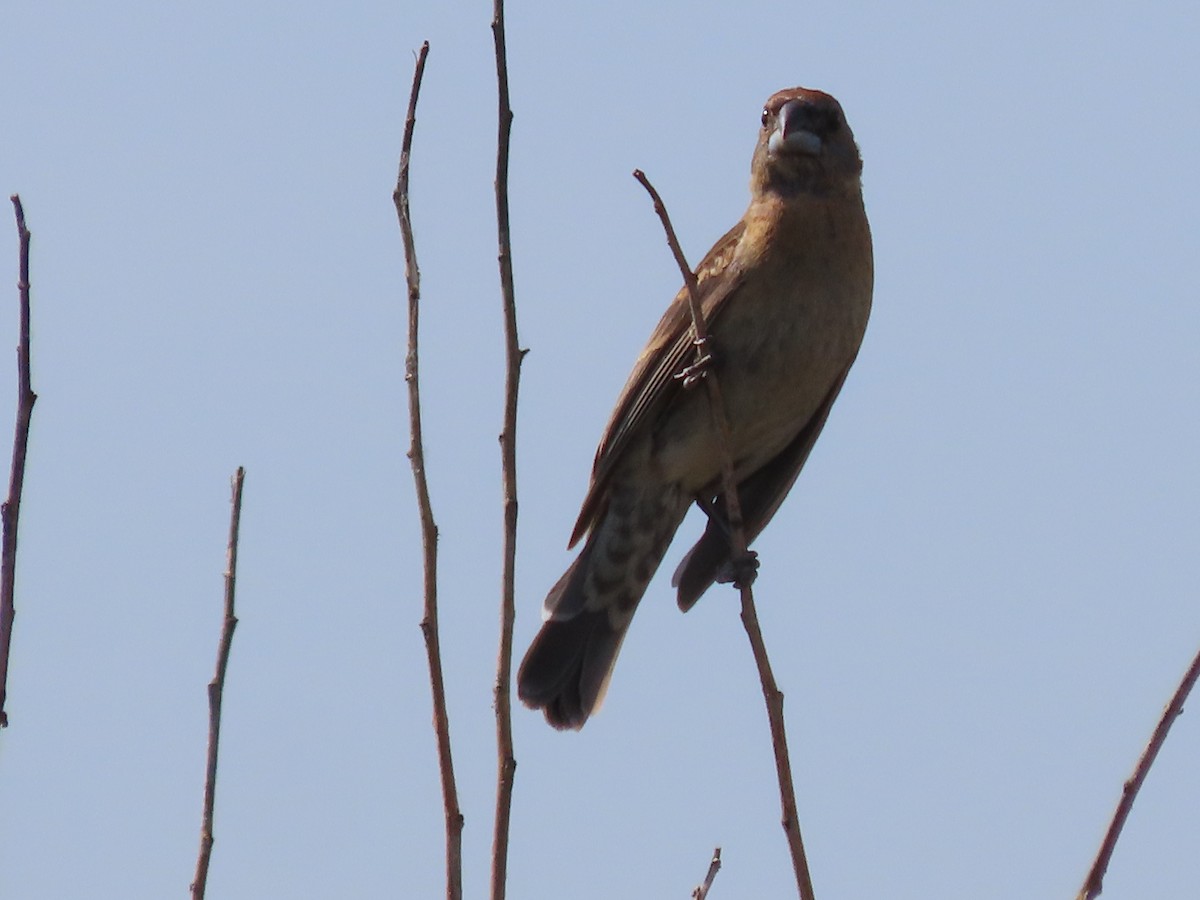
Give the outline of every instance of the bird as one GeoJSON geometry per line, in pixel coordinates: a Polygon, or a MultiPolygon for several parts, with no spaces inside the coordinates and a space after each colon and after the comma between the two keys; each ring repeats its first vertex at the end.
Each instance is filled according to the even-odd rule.
{"type": "MultiPolygon", "coordinates": [[[[711,370],[719,382],[729,426],[730,450],[747,543],[759,535],[777,511],[801,471],[858,354],[872,306],[873,245],[862,194],[860,153],[839,101],[820,90],[798,87],[777,91],[765,103],[751,164],[750,202],[741,220],[714,244],[696,269],[698,296],[708,327],[711,370]]],[[[580,729],[600,705],[633,614],[693,502],[709,515],[705,530],[677,568],[672,579],[680,609],[686,613],[713,583],[738,579],[722,493],[722,446],[715,432],[707,392],[683,385],[696,356],[687,287],[676,295],[649,338],[619,396],[596,452],[590,482],[568,549],[584,539],[583,549],[544,599],[542,625],[518,669],[518,697],[558,729],[580,729]]]]}

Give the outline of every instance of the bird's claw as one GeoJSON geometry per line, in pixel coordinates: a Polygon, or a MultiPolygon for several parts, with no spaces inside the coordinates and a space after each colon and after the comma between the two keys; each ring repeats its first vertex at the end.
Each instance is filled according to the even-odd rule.
{"type": "Polygon", "coordinates": [[[713,354],[707,349],[708,343],[708,338],[697,338],[692,342],[697,349],[698,356],[695,362],[677,373],[674,377],[682,381],[682,386],[686,389],[691,389],[705,378],[713,362],[713,354]]]}
{"type": "Polygon", "coordinates": [[[674,376],[680,380],[684,389],[691,389],[706,377],[712,361],[712,354],[705,354],[693,364],[688,366],[674,376]]]}
{"type": "Polygon", "coordinates": [[[744,556],[726,561],[717,572],[715,581],[722,584],[731,583],[739,590],[752,585],[756,578],[760,564],[758,559],[758,555],[755,551],[747,550],[744,556]]]}

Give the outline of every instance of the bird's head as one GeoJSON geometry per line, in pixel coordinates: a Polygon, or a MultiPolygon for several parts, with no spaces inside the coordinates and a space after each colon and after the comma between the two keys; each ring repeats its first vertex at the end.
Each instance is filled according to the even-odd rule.
{"type": "Polygon", "coordinates": [[[753,159],[751,186],[755,196],[768,192],[790,195],[799,193],[826,194],[858,190],[862,164],[858,149],[839,102],[831,96],[820,91],[798,87],[779,91],[768,99],[762,111],[762,126],[753,159]]]}

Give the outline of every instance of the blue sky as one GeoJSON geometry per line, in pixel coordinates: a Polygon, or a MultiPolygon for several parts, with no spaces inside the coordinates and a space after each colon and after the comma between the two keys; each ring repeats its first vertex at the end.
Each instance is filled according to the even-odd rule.
{"type": "MultiPolygon", "coordinates": [[[[693,262],[740,216],[762,100],[799,83],[838,95],[861,144],[877,265],[875,309],[859,361],[800,482],[760,542],[759,610],[786,702],[799,805],[818,897],[1073,897],[1135,759],[1200,639],[1196,285],[1200,78],[1190,4],[685,4],[656,4],[513,4],[507,12],[513,109],[512,220],[523,368],[519,437],[518,655],[538,627],[541,598],[572,558],[565,548],[610,403],[679,279],[648,201],[629,173],[642,167],[662,193],[693,262]]],[[[420,620],[420,538],[407,459],[402,255],[391,195],[415,48],[431,41],[413,159],[412,207],[423,279],[422,375],[429,474],[441,539],[443,644],[465,829],[467,895],[486,892],[494,773],[491,697],[499,596],[502,349],[492,192],[496,124],[489,4],[62,4],[0,9],[7,58],[0,86],[0,187],[22,195],[33,234],[35,415],[23,510],[8,730],[0,735],[0,886],[5,896],[158,898],[186,893],[197,849],[209,681],[220,622],[230,475],[246,466],[236,642],[229,670],[210,897],[436,897],[442,892],[442,826],[420,620]]],[[[682,617],[666,580],[687,544],[680,538],[631,628],[604,710],[579,735],[552,733],[539,716],[518,708],[510,897],[686,897],[719,844],[726,859],[712,897],[789,897],[792,887],[761,697],[733,592],[713,592],[682,617]]],[[[1104,897],[1192,897],[1200,880],[1200,721],[1181,717],[1135,808],[1107,879],[1104,897]]],[[[16,293],[12,288],[0,344],[16,345],[16,293]]],[[[0,422],[10,421],[16,386],[0,392],[0,422]]],[[[15,282],[16,236],[0,259],[15,282]]]]}

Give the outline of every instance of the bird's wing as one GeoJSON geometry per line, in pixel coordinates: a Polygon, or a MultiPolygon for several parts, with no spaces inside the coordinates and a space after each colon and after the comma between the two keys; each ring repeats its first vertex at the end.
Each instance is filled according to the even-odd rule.
{"type": "MultiPolygon", "coordinates": [[[[590,486],[569,544],[573,546],[597,521],[606,503],[608,482],[631,440],[656,421],[662,410],[681,387],[677,374],[694,362],[694,333],[686,285],[676,296],[662,317],[637,362],[619,397],[597,450],[590,486]]],[[[739,223],[715,243],[696,270],[701,307],[710,330],[729,297],[741,283],[741,273],[732,263],[737,246],[745,230],[744,221],[739,223]]]]}

